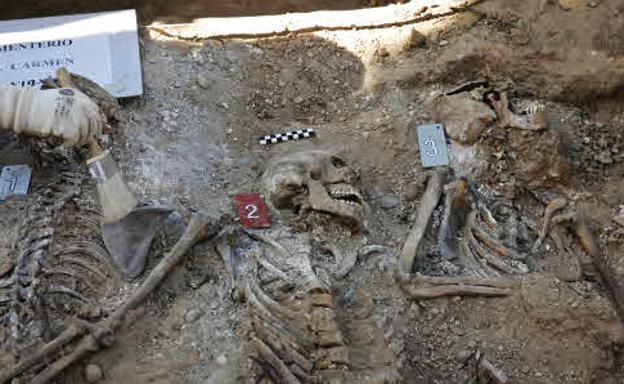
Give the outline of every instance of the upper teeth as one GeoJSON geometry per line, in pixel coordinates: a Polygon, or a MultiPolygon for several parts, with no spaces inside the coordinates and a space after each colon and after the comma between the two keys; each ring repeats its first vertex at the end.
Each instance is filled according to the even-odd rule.
{"type": "MultiPolygon", "coordinates": [[[[354,197],[359,200],[363,200],[360,194],[356,189],[351,186],[347,185],[328,185],[328,191],[332,197],[336,198],[345,197],[354,197]]],[[[348,203],[357,204],[354,202],[350,202],[348,203]]]]}

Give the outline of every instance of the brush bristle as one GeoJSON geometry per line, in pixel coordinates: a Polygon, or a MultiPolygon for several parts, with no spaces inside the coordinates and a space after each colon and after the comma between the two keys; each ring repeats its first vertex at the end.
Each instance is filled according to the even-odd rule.
{"type": "Polygon", "coordinates": [[[120,171],[116,173],[104,181],[97,184],[97,189],[100,201],[104,223],[110,223],[119,221],[127,215],[138,203],[124,182],[120,171]]]}

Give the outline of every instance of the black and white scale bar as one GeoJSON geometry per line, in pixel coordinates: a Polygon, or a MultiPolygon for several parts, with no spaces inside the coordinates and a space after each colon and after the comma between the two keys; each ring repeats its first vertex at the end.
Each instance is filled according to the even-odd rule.
{"type": "Polygon", "coordinates": [[[268,135],[260,137],[259,140],[261,145],[275,144],[275,143],[291,141],[292,140],[298,140],[304,138],[308,138],[315,137],[315,132],[312,128],[307,128],[285,133],[280,133],[272,135],[268,135]]]}

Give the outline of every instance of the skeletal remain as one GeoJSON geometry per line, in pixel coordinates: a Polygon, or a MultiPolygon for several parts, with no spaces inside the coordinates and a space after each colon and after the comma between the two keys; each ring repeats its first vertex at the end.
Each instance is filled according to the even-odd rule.
{"type": "MultiPolygon", "coordinates": [[[[55,333],[59,333],[60,344],[73,338],[76,322],[66,320],[86,303],[93,306],[105,299],[112,290],[117,281],[100,237],[100,216],[98,206],[93,199],[92,186],[85,180],[86,173],[74,151],[55,152],[54,156],[58,163],[67,164],[66,169],[48,171],[57,175],[57,180],[49,183],[44,190],[33,190],[30,196],[34,199],[22,224],[21,235],[16,241],[13,251],[15,255],[10,284],[1,284],[0,295],[4,289],[12,290],[11,299],[6,306],[0,305],[0,319],[4,319],[3,330],[0,341],[8,352],[11,348],[14,354],[27,357],[17,364],[17,368],[25,367],[18,372],[12,369],[12,377],[27,369],[40,359],[46,360],[56,352],[47,350],[54,342],[43,346],[42,353],[29,354],[30,350],[55,333]]],[[[116,100],[109,96],[106,112],[114,112],[116,100]]],[[[100,88],[93,83],[85,87],[84,92],[91,94],[89,88],[100,88]]],[[[7,372],[0,374],[3,383],[7,372]]]]}
{"type": "Polygon", "coordinates": [[[346,256],[343,256],[343,252],[332,242],[321,245],[321,249],[326,251],[332,254],[336,261],[336,266],[335,270],[332,274],[334,278],[339,279],[343,279],[346,275],[350,273],[355,266],[357,262],[359,251],[350,251],[346,252],[346,256]]]}
{"type": "Polygon", "coordinates": [[[358,258],[363,259],[369,255],[375,253],[382,255],[382,261],[380,266],[385,270],[395,263],[393,256],[387,248],[381,245],[368,245],[361,247],[358,251],[358,258]]]}
{"type": "Polygon", "coordinates": [[[533,104],[527,107],[526,114],[518,114],[513,112],[510,108],[509,101],[505,93],[498,95],[492,93],[488,94],[488,99],[495,110],[501,127],[507,127],[537,131],[546,129],[547,125],[547,120],[543,105],[537,104],[533,104]]]}
{"type": "MultiPolygon", "coordinates": [[[[217,246],[242,302],[246,303],[251,322],[250,341],[248,345],[253,359],[261,369],[258,380],[278,383],[329,382],[344,378],[350,382],[375,382],[372,377],[398,375],[393,365],[385,360],[355,369],[352,365],[350,347],[346,345],[336,318],[336,304],[330,288],[331,280],[344,277],[357,262],[359,244],[346,252],[341,239],[334,238],[321,243],[323,248],[334,256],[335,261],[329,273],[323,277],[316,274],[311,262],[312,244],[309,234],[295,232],[281,222],[277,214],[272,229],[256,230],[231,229],[220,234],[217,246]]],[[[343,159],[325,151],[305,151],[280,158],[271,162],[262,179],[264,190],[271,203],[278,209],[291,210],[312,224],[316,218],[341,223],[340,228],[359,233],[364,227],[363,221],[364,205],[361,194],[353,185],[356,174],[343,159]]]]}
{"type": "Polygon", "coordinates": [[[296,236],[280,229],[277,239],[257,231],[235,231],[225,234],[217,248],[226,262],[233,259],[227,255],[247,253],[247,257],[241,258],[241,264],[228,267],[234,274],[237,286],[243,286],[244,298],[249,306],[254,334],[250,344],[261,366],[271,367],[266,372],[271,375],[278,375],[272,379],[278,382],[298,383],[307,378],[316,376],[319,370],[330,369],[349,364],[337,351],[345,349],[343,339],[334,320],[333,299],[325,285],[313,272],[309,259],[311,249],[307,236],[296,236]],[[251,264],[252,268],[242,268],[242,263],[251,264]],[[230,249],[224,253],[225,244],[230,244],[230,249]],[[249,236],[254,242],[245,241],[244,236],[249,236]]]}
{"type": "MultiPolygon", "coordinates": [[[[27,369],[46,360],[61,349],[66,347],[78,336],[87,331],[86,335],[76,342],[72,351],[54,361],[36,375],[30,382],[34,384],[45,384],[54,378],[62,371],[87,355],[95,352],[102,348],[110,347],[114,341],[114,332],[119,328],[129,312],[143,302],[156,288],[174,267],[179,263],[190,248],[199,241],[207,239],[215,235],[217,231],[218,224],[203,214],[199,213],[194,215],[184,233],[170,252],[161,260],[144,281],[110,316],[96,324],[85,326],[70,326],[54,340],[47,344],[34,355],[7,372],[0,372],[0,383],[4,383],[19,375],[27,369]]],[[[77,323],[75,319],[73,324],[86,324],[84,323],[77,323]]]]}
{"type": "Polygon", "coordinates": [[[444,174],[437,172],[432,174],[428,182],[427,187],[418,209],[416,222],[411,229],[402,248],[399,258],[398,272],[403,275],[407,275],[411,272],[417,253],[420,243],[429,223],[432,214],[439,201],[442,191],[442,187],[444,180],[444,174]]]}
{"type": "MultiPolygon", "coordinates": [[[[79,167],[70,172],[60,172],[57,181],[52,183],[42,191],[33,193],[35,202],[30,205],[30,210],[22,224],[21,235],[16,241],[14,249],[15,257],[11,277],[0,284],[0,291],[12,290],[11,299],[3,308],[0,304],[0,316],[5,319],[4,335],[0,340],[6,347],[10,346],[19,354],[18,348],[24,348],[37,342],[41,334],[36,333],[37,328],[31,325],[44,319],[43,331],[52,324],[45,324],[51,321],[62,322],[64,315],[59,313],[52,316],[46,312],[54,309],[47,306],[55,301],[52,297],[44,299],[49,294],[66,294],[80,301],[87,300],[84,295],[73,288],[77,282],[83,282],[81,286],[88,286],[90,282],[85,282],[89,277],[83,273],[74,273],[73,269],[60,266],[55,256],[55,250],[62,250],[67,238],[67,232],[57,233],[56,226],[63,218],[63,208],[72,201],[91,204],[87,199],[76,199],[82,188],[82,178],[75,176],[83,171],[79,167]],[[70,279],[57,279],[58,274],[50,274],[46,272],[51,269],[61,272],[70,279]],[[30,342],[24,343],[24,338],[30,342]]],[[[81,236],[85,236],[83,249],[87,249],[93,244],[88,231],[83,231],[81,236]]],[[[102,293],[97,291],[91,293],[96,296],[102,293]]],[[[89,264],[90,260],[86,259],[82,263],[89,264]]],[[[99,268],[92,265],[93,270],[99,268]]]]}
{"type": "MultiPolygon", "coordinates": [[[[98,220],[84,216],[97,216],[94,200],[81,196],[83,190],[91,187],[82,180],[83,168],[77,167],[58,173],[58,178],[42,191],[32,191],[34,201],[22,224],[21,235],[16,241],[13,252],[17,254],[11,274],[0,285],[0,297],[3,291],[10,291],[9,300],[0,302],[0,314],[4,321],[1,342],[6,351],[19,355],[37,346],[51,333],[61,330],[61,335],[68,335],[62,330],[69,314],[64,309],[71,303],[78,308],[82,302],[92,303],[102,300],[111,284],[113,271],[110,267],[106,252],[101,249],[98,227],[82,227],[76,231],[81,222],[98,220]],[[68,263],[64,255],[71,255],[78,262],[68,263]]],[[[26,369],[32,365],[20,361],[17,366],[26,369]]],[[[26,362],[30,361],[31,353],[26,353],[26,362]]]]}
{"type": "Polygon", "coordinates": [[[624,319],[624,287],[617,275],[618,268],[617,263],[617,259],[608,253],[607,249],[600,245],[598,241],[592,232],[583,209],[573,209],[562,214],[554,215],[555,207],[559,210],[566,207],[567,200],[560,198],[556,198],[547,205],[544,216],[544,223],[542,228],[546,228],[544,236],[540,232],[540,237],[546,237],[550,235],[555,241],[558,248],[562,248],[555,234],[550,233],[547,221],[556,224],[563,224],[574,234],[585,253],[590,256],[601,277],[608,289],[612,297],[620,319],[624,319]],[[551,207],[550,211],[547,207],[551,207]]]}
{"type": "Polygon", "coordinates": [[[412,297],[418,299],[428,299],[447,296],[486,296],[491,297],[506,296],[513,293],[519,284],[511,280],[497,280],[493,278],[469,277],[431,277],[416,273],[406,281],[401,281],[401,288],[412,297]]]}
{"type": "Polygon", "coordinates": [[[555,215],[556,212],[568,206],[568,200],[564,197],[556,197],[548,203],[543,216],[542,223],[542,227],[539,233],[539,236],[533,248],[537,250],[545,238],[550,235],[550,224],[565,224],[569,226],[574,235],[576,235],[584,251],[593,258],[597,256],[600,252],[599,248],[589,228],[584,215],[582,211],[571,209],[561,214],[555,215]]]}
{"type": "Polygon", "coordinates": [[[478,384],[505,384],[508,382],[508,378],[504,371],[503,371],[488,360],[485,357],[479,350],[475,356],[476,360],[477,374],[477,380],[478,384]]]}
{"type": "MultiPolygon", "coordinates": [[[[515,286],[514,281],[495,279],[503,275],[528,273],[528,267],[520,261],[524,256],[503,244],[497,237],[501,236],[503,231],[499,224],[475,190],[466,179],[460,179],[444,186],[445,200],[445,207],[438,234],[438,249],[442,250],[443,254],[450,255],[459,259],[467,273],[475,277],[430,277],[417,273],[414,277],[399,268],[396,277],[400,285],[410,296],[421,299],[452,295],[470,295],[503,296],[511,293],[515,286]],[[488,228],[493,234],[488,233],[484,228],[488,228]]],[[[419,241],[414,244],[413,239],[421,239],[430,217],[440,197],[437,179],[434,184],[430,181],[420,206],[415,226],[418,230],[418,236],[411,237],[413,232],[409,235],[403,248],[415,253],[419,241]]],[[[411,264],[405,264],[403,268],[411,268],[411,264]]]]}
{"type": "Polygon", "coordinates": [[[356,176],[355,172],[344,159],[330,152],[315,150],[294,153],[273,161],[262,177],[262,182],[273,205],[279,209],[290,209],[297,211],[308,209],[328,214],[345,220],[357,230],[363,230],[364,201],[360,193],[352,184],[356,176]]]}
{"type": "Polygon", "coordinates": [[[535,243],[533,247],[533,251],[538,250],[547,236],[549,231],[550,224],[556,211],[563,209],[568,204],[568,200],[563,197],[558,197],[549,202],[545,209],[542,221],[542,227],[539,233],[539,236],[535,243]]]}

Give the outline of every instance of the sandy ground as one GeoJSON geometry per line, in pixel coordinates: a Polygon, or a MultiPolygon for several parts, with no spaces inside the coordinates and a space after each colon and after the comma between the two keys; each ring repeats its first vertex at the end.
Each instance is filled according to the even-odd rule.
{"type": "MultiPolygon", "coordinates": [[[[475,142],[469,145],[448,141],[456,176],[470,174],[491,202],[506,206],[530,222],[539,223],[547,200],[557,194],[572,196],[578,206],[584,206],[593,232],[617,260],[622,255],[622,227],[613,220],[624,206],[622,76],[624,65],[624,6],[616,0],[589,1],[489,0],[466,12],[422,23],[386,29],[313,33],[257,40],[189,42],[146,32],[141,35],[145,89],[143,97],[122,101],[124,119],[109,133],[111,147],[132,189],[143,202],[172,204],[187,218],[195,211],[204,210],[216,215],[231,213],[235,193],[260,190],[260,177],[271,159],[301,150],[320,148],[339,152],[360,175],[357,184],[368,206],[365,244],[380,244],[397,255],[413,221],[428,177],[421,165],[415,130],[417,125],[441,120],[439,106],[442,94],[469,81],[487,79],[495,90],[508,92],[513,102],[538,101],[544,105],[548,126],[546,132],[522,132],[492,124],[484,126],[475,142]],[[260,147],[257,137],[307,127],[316,129],[316,139],[260,147]]],[[[404,383],[476,383],[474,364],[466,357],[477,350],[508,375],[510,383],[620,383],[622,330],[609,294],[574,237],[563,231],[562,238],[573,252],[565,255],[551,246],[531,255],[534,263],[515,294],[505,298],[455,297],[421,301],[410,300],[397,286],[376,255],[359,260],[353,271],[334,286],[337,296],[361,288],[374,300],[374,316],[395,356],[404,383]]],[[[122,331],[115,346],[70,369],[58,383],[82,383],[84,365],[94,363],[102,367],[105,383],[250,383],[251,362],[247,359],[246,308],[230,298],[230,280],[220,258],[209,243],[198,246],[135,316],[135,322],[122,331]]],[[[417,269],[431,274],[456,273],[434,249],[436,226],[434,222],[417,269]]],[[[29,157],[26,148],[1,155],[0,165],[29,157]]],[[[517,249],[528,253],[532,244],[519,241],[517,249]]],[[[4,244],[0,256],[11,257],[10,246],[4,244]]],[[[165,252],[160,247],[150,266],[165,252]]],[[[304,226],[300,231],[323,232],[304,226]]],[[[119,283],[122,292],[133,286],[119,283]]],[[[504,208],[493,213],[506,216],[504,208]]],[[[528,240],[538,236],[529,230],[528,240]]]]}

